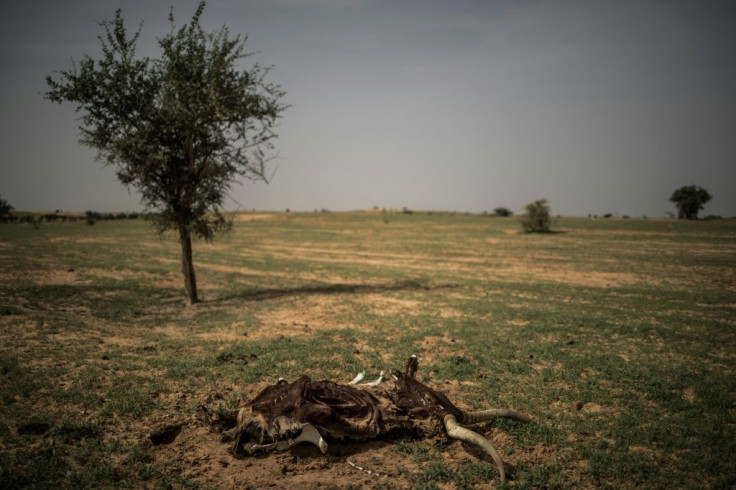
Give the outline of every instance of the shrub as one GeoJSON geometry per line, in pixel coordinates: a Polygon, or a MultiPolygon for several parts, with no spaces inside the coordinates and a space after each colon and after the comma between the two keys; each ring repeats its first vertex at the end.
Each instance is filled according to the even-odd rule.
{"type": "Polygon", "coordinates": [[[520,217],[520,220],[523,230],[528,233],[538,233],[549,232],[551,223],[550,210],[546,199],[541,199],[525,205],[525,214],[520,217]]]}
{"type": "Polygon", "coordinates": [[[507,208],[503,207],[498,207],[494,209],[494,211],[495,215],[499,217],[508,217],[513,215],[512,211],[507,208]]]}

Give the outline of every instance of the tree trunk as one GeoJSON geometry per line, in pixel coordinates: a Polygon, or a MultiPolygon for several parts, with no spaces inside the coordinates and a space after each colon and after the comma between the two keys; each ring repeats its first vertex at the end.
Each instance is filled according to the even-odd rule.
{"type": "Polygon", "coordinates": [[[189,306],[199,302],[197,291],[195,272],[194,270],[192,258],[192,249],[191,236],[188,230],[184,229],[180,229],[180,242],[182,250],[182,271],[184,278],[185,288],[189,306]]]}

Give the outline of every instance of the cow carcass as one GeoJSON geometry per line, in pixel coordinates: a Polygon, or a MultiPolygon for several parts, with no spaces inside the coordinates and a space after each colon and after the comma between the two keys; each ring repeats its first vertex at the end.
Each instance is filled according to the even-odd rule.
{"type": "Polygon", "coordinates": [[[292,383],[282,380],[266,388],[238,412],[234,441],[234,453],[243,455],[272,450],[285,450],[301,442],[309,442],[318,446],[324,454],[329,446],[324,439],[358,441],[372,439],[403,431],[426,433],[433,427],[442,426],[448,437],[476,445],[492,457],[499,471],[501,482],[505,481],[504,465],[496,449],[487,438],[465,426],[501,417],[529,423],[529,417],[517,411],[498,409],[471,412],[458,409],[443,393],[433,390],[414,378],[419,360],[413,355],[406,363],[404,372],[393,370],[393,389],[367,389],[355,384],[342,384],[327,380],[315,381],[304,375],[292,383]]]}

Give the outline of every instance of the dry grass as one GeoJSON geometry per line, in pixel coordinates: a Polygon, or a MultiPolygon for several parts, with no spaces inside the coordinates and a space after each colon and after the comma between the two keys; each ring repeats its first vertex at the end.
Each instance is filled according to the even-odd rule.
{"type": "Polygon", "coordinates": [[[308,376],[346,381],[365,368],[369,377],[401,366],[409,353],[421,356],[420,378],[465,408],[510,407],[524,410],[536,419],[528,426],[504,422],[479,428],[500,448],[515,487],[722,487],[736,484],[736,468],[724,455],[736,452],[734,373],[736,338],[736,224],[731,221],[712,222],[560,220],[559,233],[536,236],[518,233],[515,220],[474,216],[414,215],[367,213],[291,214],[246,213],[237,217],[233,234],[215,243],[195,246],[195,262],[204,303],[184,308],[176,243],[155,237],[142,222],[118,222],[46,224],[40,228],[0,225],[0,353],[2,357],[0,393],[0,483],[4,486],[96,486],[311,487],[470,487],[497,482],[494,466],[474,452],[437,434],[426,440],[398,440],[332,444],[326,457],[308,446],[256,459],[234,459],[220,434],[195,419],[199,404],[227,413],[280,377],[308,376]],[[173,443],[153,446],[149,435],[171,422],[185,424],[173,443]],[[378,478],[351,468],[347,460],[391,476],[378,478]],[[49,424],[42,434],[23,433],[30,421],[49,424]]]}

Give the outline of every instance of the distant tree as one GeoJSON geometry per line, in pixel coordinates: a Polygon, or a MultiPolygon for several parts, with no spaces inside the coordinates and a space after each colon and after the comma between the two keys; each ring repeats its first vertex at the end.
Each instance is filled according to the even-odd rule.
{"type": "Polygon", "coordinates": [[[169,16],[172,30],[158,41],[163,54],[155,59],[135,57],[136,43],[142,29],[129,38],[119,8],[113,21],[103,21],[104,35],[100,37],[102,54],[97,62],[87,55],[74,69],[60,72],[58,78],[47,77],[48,91],[44,98],[58,103],[71,102],[84,113],[81,119],[81,143],[96,149],[100,160],[115,167],[119,182],[138,189],[147,214],[159,233],[175,229],[181,246],[182,270],[189,304],[198,302],[195,273],[192,261],[192,238],[213,239],[216,233],[229,230],[233,223],[221,214],[228,189],[240,177],[268,182],[266,167],[273,144],[275,124],[287,106],[279,102],[285,93],[278,86],[264,81],[269,69],[255,65],[249,70],[241,70],[238,65],[248,54],[244,53],[245,40],[238,36],[231,38],[226,27],[212,33],[205,33],[199,23],[205,4],[201,2],[190,23],[176,30],[174,25],[173,8],[169,16]]]}
{"type": "Polygon", "coordinates": [[[14,210],[14,207],[11,205],[5,200],[1,198],[0,199],[0,216],[7,216],[11,213],[10,212],[14,210]]]}
{"type": "Polygon", "coordinates": [[[678,210],[678,219],[697,219],[699,211],[703,209],[705,203],[711,200],[712,196],[705,188],[693,185],[681,187],[674,191],[669,200],[675,204],[678,210]]]}
{"type": "Polygon", "coordinates": [[[541,199],[528,204],[525,207],[525,213],[519,218],[524,231],[530,233],[541,233],[550,231],[551,222],[550,209],[546,199],[541,199]]]}
{"type": "Polygon", "coordinates": [[[512,211],[507,208],[503,207],[498,207],[494,209],[494,213],[496,216],[503,217],[508,217],[513,215],[512,211]]]}

